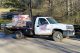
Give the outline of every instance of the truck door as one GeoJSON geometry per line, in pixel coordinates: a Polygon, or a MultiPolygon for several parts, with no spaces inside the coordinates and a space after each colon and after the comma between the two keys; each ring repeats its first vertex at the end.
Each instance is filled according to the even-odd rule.
{"type": "Polygon", "coordinates": [[[37,35],[48,35],[50,32],[51,31],[47,29],[47,25],[49,24],[47,20],[44,18],[39,18],[37,22],[37,25],[35,25],[35,31],[37,35]]]}

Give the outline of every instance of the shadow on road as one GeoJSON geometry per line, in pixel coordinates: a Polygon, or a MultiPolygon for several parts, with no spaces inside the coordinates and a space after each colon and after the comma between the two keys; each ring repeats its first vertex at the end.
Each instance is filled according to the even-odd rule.
{"type": "Polygon", "coordinates": [[[11,38],[15,38],[15,34],[11,34],[9,35],[2,32],[0,32],[0,38],[10,39],[11,38]]]}
{"type": "Polygon", "coordinates": [[[80,41],[80,35],[75,35],[74,37],[70,37],[71,39],[80,41]]]}
{"type": "Polygon", "coordinates": [[[53,41],[52,37],[46,36],[36,36],[32,37],[35,38],[44,39],[53,41]]]}

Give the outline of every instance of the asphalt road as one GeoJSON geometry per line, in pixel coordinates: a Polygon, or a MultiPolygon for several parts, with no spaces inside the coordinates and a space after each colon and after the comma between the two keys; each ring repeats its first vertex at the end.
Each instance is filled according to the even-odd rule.
{"type": "Polygon", "coordinates": [[[36,37],[32,38],[28,37],[24,39],[19,40],[11,38],[15,35],[5,35],[4,33],[0,33],[0,53],[80,53],[80,43],[79,39],[75,38],[67,39],[63,39],[63,41],[61,42],[56,42],[47,38],[41,37],[36,37]]]}

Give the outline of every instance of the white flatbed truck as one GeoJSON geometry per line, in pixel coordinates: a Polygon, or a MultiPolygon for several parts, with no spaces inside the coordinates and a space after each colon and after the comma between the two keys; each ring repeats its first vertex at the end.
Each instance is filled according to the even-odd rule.
{"type": "Polygon", "coordinates": [[[50,17],[32,17],[34,18],[30,21],[26,22],[26,25],[22,27],[15,27],[6,25],[6,28],[11,30],[15,32],[16,34],[16,38],[20,38],[18,39],[23,38],[24,35],[29,34],[27,35],[31,35],[35,36],[33,35],[47,36],[51,36],[54,41],[63,41],[61,40],[65,37],[74,36],[75,34],[74,28],[73,25],[67,24],[58,23],[57,21],[50,17]]]}

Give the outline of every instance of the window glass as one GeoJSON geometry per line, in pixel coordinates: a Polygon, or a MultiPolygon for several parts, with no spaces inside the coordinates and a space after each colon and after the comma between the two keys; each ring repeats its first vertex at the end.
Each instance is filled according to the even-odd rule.
{"type": "Polygon", "coordinates": [[[47,20],[48,20],[50,24],[54,24],[59,23],[57,21],[52,18],[47,18],[47,20]]]}
{"type": "Polygon", "coordinates": [[[43,18],[39,18],[39,23],[37,24],[41,25],[48,24],[48,21],[47,23],[46,19],[43,18]]]}

